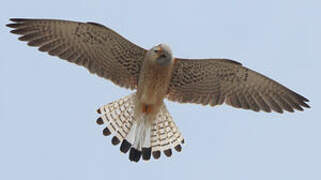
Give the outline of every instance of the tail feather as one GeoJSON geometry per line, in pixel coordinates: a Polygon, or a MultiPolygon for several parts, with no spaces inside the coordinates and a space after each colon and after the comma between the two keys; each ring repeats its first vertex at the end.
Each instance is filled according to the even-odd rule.
{"type": "Polygon", "coordinates": [[[102,133],[107,136],[113,133],[112,144],[116,145],[121,142],[120,151],[126,154],[129,150],[129,159],[132,161],[138,162],[142,156],[142,160],[149,160],[153,154],[154,159],[159,159],[162,150],[167,157],[172,155],[171,149],[174,148],[179,152],[181,151],[181,145],[183,142],[183,138],[164,104],[161,106],[160,111],[152,120],[145,114],[141,114],[135,113],[136,94],[134,93],[101,107],[96,111],[102,115],[97,120],[97,124],[106,126],[102,133]]]}
{"type": "Polygon", "coordinates": [[[165,105],[164,104],[161,108],[159,113],[153,125],[152,143],[152,147],[153,151],[156,156],[156,159],[159,158],[158,155],[159,153],[156,151],[163,151],[166,156],[171,156],[171,149],[174,148],[179,152],[181,149],[181,145],[184,141],[182,136],[174,122],[172,117],[168,111],[165,105]]]}
{"type": "Polygon", "coordinates": [[[134,112],[134,105],[132,101],[133,101],[131,95],[125,97],[101,107],[98,111],[99,113],[103,114],[100,118],[102,119],[103,123],[107,126],[106,129],[107,129],[113,134],[122,142],[129,133],[135,119],[133,112],[134,112]]]}

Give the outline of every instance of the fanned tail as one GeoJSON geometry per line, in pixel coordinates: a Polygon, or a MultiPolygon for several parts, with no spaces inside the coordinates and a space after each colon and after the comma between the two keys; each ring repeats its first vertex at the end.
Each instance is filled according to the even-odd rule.
{"type": "Polygon", "coordinates": [[[136,94],[134,93],[99,108],[97,112],[102,115],[97,119],[97,124],[106,126],[103,130],[104,136],[114,135],[111,141],[114,146],[121,142],[120,151],[126,154],[129,150],[129,159],[132,161],[138,162],[142,156],[142,160],[149,160],[152,154],[155,159],[159,159],[162,150],[166,156],[170,157],[172,154],[172,148],[175,148],[179,153],[182,149],[181,144],[184,143],[184,139],[176,126],[171,116],[163,103],[158,114],[151,119],[151,118],[148,114],[135,112],[136,98],[136,94]]]}

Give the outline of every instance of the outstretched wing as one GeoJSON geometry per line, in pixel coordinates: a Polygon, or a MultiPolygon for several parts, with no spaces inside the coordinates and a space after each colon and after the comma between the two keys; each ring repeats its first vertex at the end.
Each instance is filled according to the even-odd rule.
{"type": "Polygon", "coordinates": [[[294,112],[294,109],[302,111],[303,107],[310,108],[306,103],[309,100],[304,97],[287,88],[275,81],[270,79],[263,75],[244,67],[238,62],[226,59],[204,59],[200,60],[184,59],[177,58],[175,61],[175,65],[170,84],[167,97],[169,100],[176,101],[183,103],[194,103],[206,105],[209,104],[213,106],[222,104],[224,102],[236,108],[251,109],[255,111],[263,110],[267,112],[271,112],[271,110],[281,113],[285,110],[290,112],[294,112]]]}
{"type": "Polygon", "coordinates": [[[9,27],[14,28],[11,33],[22,35],[18,40],[27,41],[29,46],[38,46],[40,51],[47,52],[51,55],[59,57],[73,63],[84,66],[92,73],[110,80],[120,86],[132,89],[137,88],[137,85],[140,69],[142,65],[146,50],[130,42],[112,30],[102,25],[94,23],[84,23],[60,20],[42,19],[9,19],[15,23],[6,25],[9,27]]]}

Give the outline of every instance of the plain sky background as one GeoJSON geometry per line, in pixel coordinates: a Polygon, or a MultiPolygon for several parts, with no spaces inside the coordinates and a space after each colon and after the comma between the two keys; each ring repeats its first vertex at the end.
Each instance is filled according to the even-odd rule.
{"type": "Polygon", "coordinates": [[[0,67],[0,179],[64,180],[149,179],[205,179],[234,180],[301,180],[305,179],[321,180],[321,120],[320,116],[321,50],[321,1],[275,0],[264,1],[244,0],[174,1],[169,0],[153,1],[60,0],[48,1],[40,0],[1,1],[0,12],[0,36],[1,40],[0,67]],[[197,105],[185,105],[166,101],[170,111],[185,138],[186,143],[181,153],[174,153],[171,158],[164,157],[148,162],[130,163],[127,155],[119,153],[119,146],[113,147],[110,142],[111,138],[102,136],[102,128],[96,125],[96,108],[132,92],[116,86],[109,81],[90,74],[86,69],[40,52],[17,40],[17,36],[9,33],[9,28],[5,27],[11,17],[38,18],[50,18],[97,22],[113,29],[136,44],[148,49],[160,43],[168,43],[177,57],[192,58],[228,58],[236,60],[248,67],[272,78],[310,99],[312,108],[302,112],[278,114],[240,110],[227,106],[208,107],[197,105]]]}

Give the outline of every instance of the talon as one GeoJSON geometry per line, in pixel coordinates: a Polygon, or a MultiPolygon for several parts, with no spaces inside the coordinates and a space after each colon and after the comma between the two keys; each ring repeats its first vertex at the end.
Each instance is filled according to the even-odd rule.
{"type": "Polygon", "coordinates": [[[143,110],[142,111],[143,113],[147,113],[148,107],[148,105],[143,105],[143,110]]]}
{"type": "Polygon", "coordinates": [[[151,105],[143,105],[143,109],[142,112],[148,114],[152,111],[151,105]]]}

